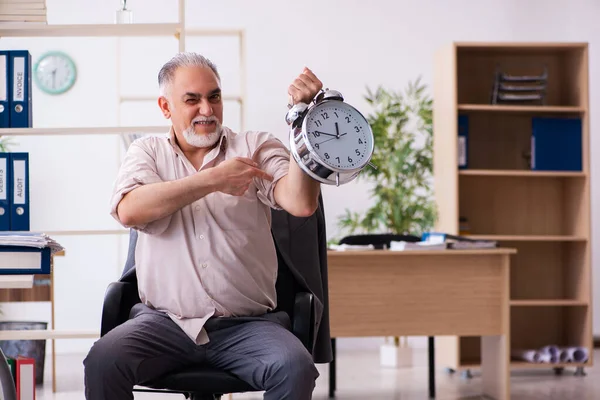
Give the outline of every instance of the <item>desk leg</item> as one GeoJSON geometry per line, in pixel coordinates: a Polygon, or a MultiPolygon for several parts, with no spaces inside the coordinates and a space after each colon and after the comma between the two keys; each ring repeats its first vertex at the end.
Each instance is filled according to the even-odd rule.
{"type": "Polygon", "coordinates": [[[429,378],[428,376],[429,384],[429,395],[430,399],[434,399],[436,396],[435,368],[435,338],[431,336],[428,339],[428,364],[429,362],[428,368],[429,378]]]}
{"type": "Polygon", "coordinates": [[[508,339],[505,334],[501,336],[496,336],[482,337],[482,360],[481,369],[483,388],[483,394],[497,400],[509,400],[510,396],[510,361],[508,345],[508,339]]]}
{"type": "Polygon", "coordinates": [[[332,355],[333,357],[331,362],[329,365],[329,398],[335,398],[336,382],[336,338],[331,338],[332,355]]]}

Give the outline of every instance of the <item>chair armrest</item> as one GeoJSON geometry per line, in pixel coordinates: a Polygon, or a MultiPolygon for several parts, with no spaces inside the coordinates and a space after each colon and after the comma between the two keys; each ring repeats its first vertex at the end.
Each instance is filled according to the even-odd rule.
{"type": "Polygon", "coordinates": [[[136,284],[125,282],[111,282],[107,288],[103,305],[100,336],[103,336],[111,330],[126,321],[129,317],[129,313],[131,309],[136,303],[140,302],[136,284]]]}
{"type": "Polygon", "coordinates": [[[313,309],[314,295],[306,292],[301,292],[296,294],[292,326],[292,330],[295,336],[299,338],[308,351],[312,352],[314,337],[314,316],[313,309]]]}

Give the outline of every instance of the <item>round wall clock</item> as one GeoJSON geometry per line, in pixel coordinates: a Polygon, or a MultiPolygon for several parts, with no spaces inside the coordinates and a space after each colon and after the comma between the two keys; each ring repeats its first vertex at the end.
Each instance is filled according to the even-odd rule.
{"type": "Polygon", "coordinates": [[[34,65],[34,80],[37,86],[44,92],[52,95],[56,95],[64,93],[73,87],[76,79],[77,72],[75,64],[71,57],[62,52],[56,51],[44,53],[34,65]]]}

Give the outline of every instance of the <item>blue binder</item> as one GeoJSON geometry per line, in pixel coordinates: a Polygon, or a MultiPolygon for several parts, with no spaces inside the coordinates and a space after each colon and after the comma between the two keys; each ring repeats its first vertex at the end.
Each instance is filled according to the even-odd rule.
{"type": "Polygon", "coordinates": [[[29,128],[33,126],[32,115],[32,71],[31,54],[26,50],[10,50],[10,64],[11,72],[10,87],[12,91],[10,97],[10,126],[13,128],[29,128]]]}
{"type": "Polygon", "coordinates": [[[29,154],[24,152],[20,153],[10,153],[12,173],[11,182],[12,194],[10,221],[11,231],[30,231],[30,212],[29,177],[29,154]]]}
{"type": "Polygon", "coordinates": [[[0,50],[0,128],[10,128],[10,109],[9,100],[11,91],[10,90],[10,77],[12,73],[11,71],[10,52],[5,50],[0,50]]]}
{"type": "Polygon", "coordinates": [[[464,169],[468,168],[469,163],[468,162],[468,152],[469,142],[468,144],[469,136],[469,120],[467,115],[459,115],[458,118],[458,165],[459,169],[464,169]]]}
{"type": "Polygon", "coordinates": [[[40,249],[39,248],[24,246],[4,246],[0,245],[0,274],[10,275],[29,274],[41,274],[43,275],[50,274],[50,268],[51,250],[49,247],[40,249]],[[23,256],[23,253],[29,253],[31,257],[23,256]],[[30,253],[40,254],[38,258],[36,255],[30,253]]]}
{"type": "Polygon", "coordinates": [[[582,171],[582,122],[580,118],[570,117],[533,117],[532,122],[531,149],[531,169],[539,171],[582,171]]]}
{"type": "Polygon", "coordinates": [[[11,230],[10,219],[11,210],[10,206],[11,194],[12,165],[10,159],[10,153],[0,153],[0,231],[7,231],[11,230]]]}

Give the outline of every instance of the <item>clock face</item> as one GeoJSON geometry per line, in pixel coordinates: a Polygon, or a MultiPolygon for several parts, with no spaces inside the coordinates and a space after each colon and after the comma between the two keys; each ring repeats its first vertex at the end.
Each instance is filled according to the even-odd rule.
{"type": "Polygon", "coordinates": [[[307,137],[314,152],[318,154],[322,162],[333,168],[344,170],[363,167],[369,160],[373,149],[373,138],[370,126],[364,117],[356,109],[341,101],[327,101],[315,106],[306,117],[305,123],[307,137]]]}
{"type": "Polygon", "coordinates": [[[76,68],[74,63],[69,56],[60,52],[51,52],[44,55],[39,59],[34,68],[34,79],[39,88],[45,92],[51,94],[60,94],[65,92],[73,86],[76,76],[76,68]]]}

